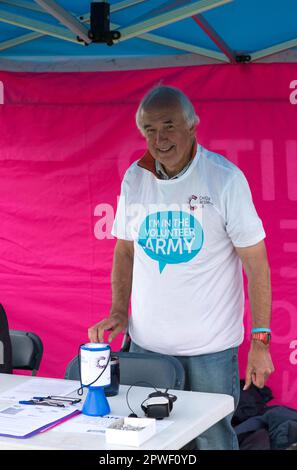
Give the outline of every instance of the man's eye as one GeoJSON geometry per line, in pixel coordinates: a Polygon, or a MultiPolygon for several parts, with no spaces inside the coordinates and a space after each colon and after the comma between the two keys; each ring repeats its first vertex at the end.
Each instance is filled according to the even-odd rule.
{"type": "Polygon", "coordinates": [[[175,127],[174,126],[170,124],[171,125],[167,125],[166,128],[167,130],[171,130],[175,127]]]}
{"type": "Polygon", "coordinates": [[[155,130],[153,129],[146,129],[147,134],[151,134],[155,132],[155,130]]]}

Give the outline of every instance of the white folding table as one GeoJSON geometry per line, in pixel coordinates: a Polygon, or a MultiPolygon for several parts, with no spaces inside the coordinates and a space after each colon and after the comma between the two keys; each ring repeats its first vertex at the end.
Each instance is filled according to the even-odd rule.
{"type": "MultiPolygon", "coordinates": [[[[147,450],[175,450],[179,449],[226,416],[234,410],[234,401],[232,396],[220,394],[191,392],[187,391],[173,390],[169,392],[178,396],[168,419],[174,422],[169,426],[156,434],[139,447],[116,446],[105,443],[105,435],[100,434],[96,435],[92,434],[67,432],[58,432],[58,427],[26,439],[12,438],[0,436],[0,449],[76,450],[130,450],[134,449],[147,450]]],[[[131,413],[126,403],[126,394],[129,387],[121,385],[118,396],[108,398],[112,414],[116,415],[127,416],[131,413]]],[[[154,390],[148,387],[134,387],[130,390],[128,398],[131,407],[139,416],[144,417],[140,407],[141,402],[154,390]]],[[[5,391],[27,380],[36,380],[36,377],[8,374],[0,374],[0,393],[5,391]]],[[[12,403],[0,400],[1,408],[12,403]]],[[[79,382],[76,382],[77,388],[79,388],[79,382]]],[[[70,395],[75,397],[75,392],[70,395]]],[[[44,381],[49,380],[43,377],[44,381]]]]}

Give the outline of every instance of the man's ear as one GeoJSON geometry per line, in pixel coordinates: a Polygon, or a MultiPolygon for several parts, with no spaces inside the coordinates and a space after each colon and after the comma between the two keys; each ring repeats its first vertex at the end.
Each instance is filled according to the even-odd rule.
{"type": "Polygon", "coordinates": [[[194,124],[190,127],[189,132],[191,137],[195,137],[196,133],[196,129],[197,125],[195,124],[194,124]]]}

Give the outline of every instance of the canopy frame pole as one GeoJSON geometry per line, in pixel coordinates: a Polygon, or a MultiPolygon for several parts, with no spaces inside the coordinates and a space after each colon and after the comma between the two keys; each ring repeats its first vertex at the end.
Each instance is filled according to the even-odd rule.
{"type": "Polygon", "coordinates": [[[40,6],[47,12],[61,23],[75,35],[87,44],[90,44],[92,41],[88,34],[88,29],[74,16],[70,12],[66,10],[58,4],[53,0],[34,0],[40,6]]]}
{"type": "Polygon", "coordinates": [[[204,32],[216,45],[228,59],[232,64],[236,63],[236,60],[235,53],[215,30],[210,24],[203,16],[202,14],[197,14],[192,17],[195,22],[204,32]]]}
{"type": "Polygon", "coordinates": [[[199,0],[187,5],[182,6],[171,10],[168,12],[161,14],[149,19],[120,29],[121,37],[119,41],[121,42],[125,40],[140,36],[140,35],[190,17],[196,14],[204,12],[213,9],[234,1],[232,0],[199,0]]]}

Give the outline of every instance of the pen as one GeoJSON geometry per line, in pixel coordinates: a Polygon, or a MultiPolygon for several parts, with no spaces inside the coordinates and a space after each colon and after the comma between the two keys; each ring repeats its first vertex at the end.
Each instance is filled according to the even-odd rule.
{"type": "Polygon", "coordinates": [[[42,397],[34,396],[33,399],[38,400],[52,400],[57,401],[68,402],[72,404],[78,403],[82,400],[79,398],[64,397],[56,396],[47,396],[42,397]]]}
{"type": "Polygon", "coordinates": [[[43,400],[44,401],[38,400],[23,400],[19,401],[19,404],[26,405],[41,405],[59,407],[65,407],[64,404],[47,401],[43,400]]]}

